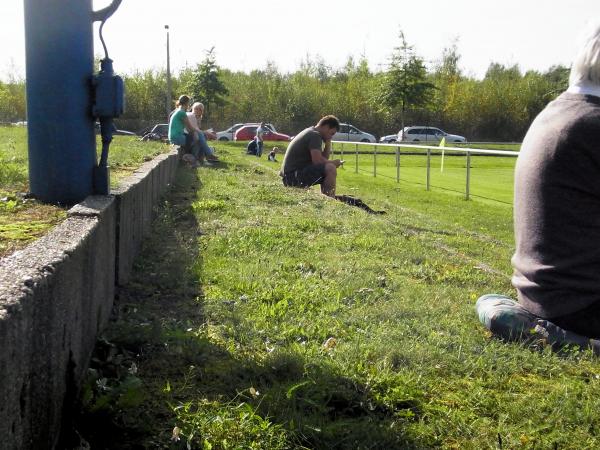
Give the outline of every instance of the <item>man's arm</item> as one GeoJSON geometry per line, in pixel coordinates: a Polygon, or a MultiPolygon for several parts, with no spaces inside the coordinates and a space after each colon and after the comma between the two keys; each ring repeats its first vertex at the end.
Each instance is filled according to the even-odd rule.
{"type": "Polygon", "coordinates": [[[198,127],[194,125],[186,113],[184,124],[185,122],[185,126],[189,133],[190,132],[196,132],[200,133],[201,131],[198,127]]]}
{"type": "Polygon", "coordinates": [[[329,158],[331,151],[331,142],[330,140],[326,140],[325,143],[324,147],[323,152],[322,152],[325,159],[329,159],[329,158]]]}
{"type": "Polygon", "coordinates": [[[327,147],[323,150],[317,149],[311,149],[310,151],[311,159],[313,164],[324,164],[328,162],[333,163],[336,167],[340,167],[341,163],[340,159],[329,160],[328,158],[330,151],[326,154],[325,152],[327,147]]]}
{"type": "Polygon", "coordinates": [[[210,130],[204,130],[203,132],[206,138],[209,139],[213,139],[213,140],[217,138],[217,134],[210,130]]]}

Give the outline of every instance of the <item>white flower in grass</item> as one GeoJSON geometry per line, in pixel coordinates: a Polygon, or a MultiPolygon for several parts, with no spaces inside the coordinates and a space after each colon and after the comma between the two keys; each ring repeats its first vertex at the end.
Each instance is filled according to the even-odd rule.
{"type": "Polygon", "coordinates": [[[328,351],[331,350],[336,347],[337,343],[337,340],[333,337],[329,337],[323,344],[323,348],[328,351]]]}
{"type": "Polygon", "coordinates": [[[175,426],[172,431],[172,435],[171,440],[175,442],[177,442],[181,440],[180,435],[181,431],[179,427],[175,426]]]}
{"type": "Polygon", "coordinates": [[[260,394],[260,392],[253,387],[250,387],[249,389],[249,393],[251,394],[253,398],[257,398],[260,394]]]}
{"type": "Polygon", "coordinates": [[[128,370],[128,373],[132,375],[134,375],[138,372],[138,368],[134,361],[128,370]]]}

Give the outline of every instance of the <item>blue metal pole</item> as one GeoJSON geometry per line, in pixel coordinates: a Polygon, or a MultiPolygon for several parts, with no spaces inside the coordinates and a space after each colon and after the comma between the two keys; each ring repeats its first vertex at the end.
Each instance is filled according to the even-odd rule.
{"type": "Polygon", "coordinates": [[[71,204],[80,201],[93,192],[93,170],[96,160],[96,142],[92,114],[92,102],[91,79],[93,68],[92,0],[24,0],[26,49],[26,76],[28,120],[29,170],[30,191],[37,198],[48,203],[71,204]]]}

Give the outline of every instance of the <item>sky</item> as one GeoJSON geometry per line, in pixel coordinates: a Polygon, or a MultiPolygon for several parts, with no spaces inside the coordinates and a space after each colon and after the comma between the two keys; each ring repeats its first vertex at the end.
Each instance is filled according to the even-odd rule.
{"type": "MultiPolygon", "coordinates": [[[[350,56],[357,60],[365,56],[372,70],[384,70],[394,47],[399,45],[399,30],[403,31],[407,41],[431,68],[440,60],[443,50],[455,42],[461,58],[458,64],[466,75],[482,78],[491,62],[512,66],[517,63],[521,69],[544,71],[556,64],[570,65],[575,50],[578,33],[590,19],[600,19],[600,0],[421,0],[417,2],[398,0],[304,0],[296,2],[281,0],[242,1],[238,0],[201,1],[197,0],[123,0],[120,7],[104,26],[103,33],[116,73],[129,74],[137,70],[166,68],[166,34],[165,25],[169,24],[171,64],[173,74],[185,66],[193,66],[202,61],[207,50],[214,47],[218,65],[233,70],[249,71],[264,68],[271,62],[282,72],[295,71],[304,59],[321,57],[333,69],[343,67],[350,56]]],[[[0,80],[25,77],[25,62],[23,0],[0,0],[0,80]]],[[[109,4],[111,0],[93,0],[94,9],[99,9],[109,4]]],[[[95,54],[103,53],[95,26],[95,54]]],[[[53,0],[68,3],[76,0],[53,0]]]]}

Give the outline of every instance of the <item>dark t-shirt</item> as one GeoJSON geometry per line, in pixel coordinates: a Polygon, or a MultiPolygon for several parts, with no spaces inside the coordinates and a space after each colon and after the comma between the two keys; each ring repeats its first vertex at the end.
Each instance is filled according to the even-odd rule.
{"type": "Polygon", "coordinates": [[[528,310],[544,318],[559,317],[582,310],[600,301],[600,97],[563,93],[543,110],[533,122],[523,142],[515,171],[515,192],[514,213],[516,252],[512,259],[514,270],[512,282],[518,292],[519,301],[528,310]]]}
{"type": "Polygon", "coordinates": [[[323,140],[319,132],[313,127],[309,127],[295,136],[288,146],[287,150],[282,163],[282,173],[289,173],[313,164],[310,152],[313,149],[322,149],[323,140]]]}

